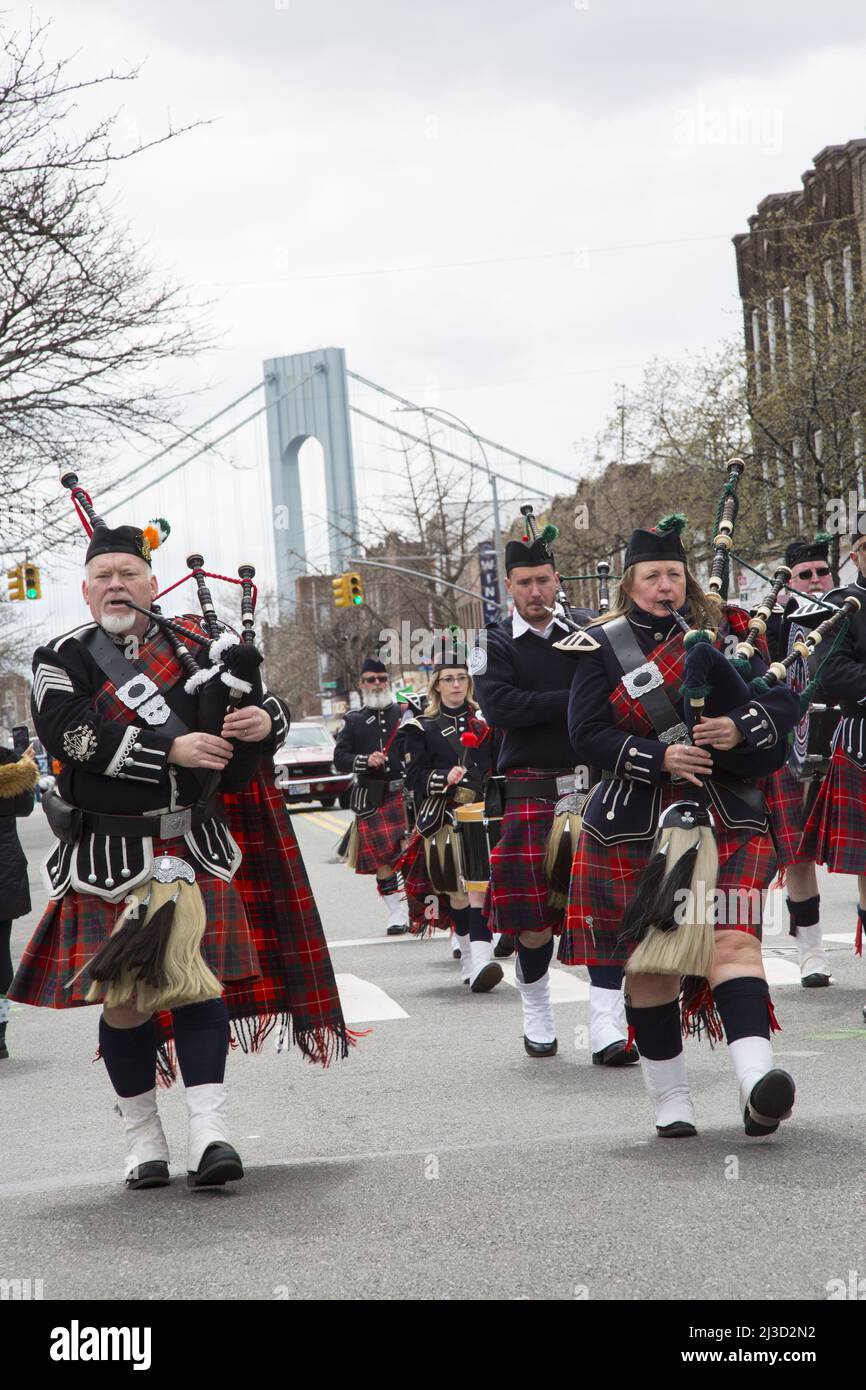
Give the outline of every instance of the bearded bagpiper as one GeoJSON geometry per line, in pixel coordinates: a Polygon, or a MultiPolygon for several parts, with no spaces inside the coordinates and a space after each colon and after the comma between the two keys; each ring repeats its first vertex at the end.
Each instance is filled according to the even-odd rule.
{"type": "Polygon", "coordinates": [[[173,627],[153,605],[158,589],[150,558],[169,528],[162,522],[146,527],[104,525],[73,473],[65,476],[89,536],[82,593],[93,620],[37,649],[33,661],[32,714],[46,750],[62,764],[56,791],[42,802],[57,841],[42,870],[50,902],[23,957],[9,994],[15,1001],[51,1009],[103,1003],[98,1042],[126,1132],[126,1186],[135,1190],[169,1183],[168,1150],[156,1103],[157,1072],[168,1085],[180,1067],[189,1116],[188,1183],[193,1188],[217,1186],[243,1177],[243,1166],[228,1134],[224,1067],[231,1037],[245,1051],[259,1051],[272,1028],[323,1065],[350,1046],[322,928],[282,799],[274,786],[272,755],[288,729],[289,713],[281,699],[264,691],[250,628],[249,580],[244,578],[243,637],[219,628],[209,598],[204,619],[186,613],[173,627]]]}

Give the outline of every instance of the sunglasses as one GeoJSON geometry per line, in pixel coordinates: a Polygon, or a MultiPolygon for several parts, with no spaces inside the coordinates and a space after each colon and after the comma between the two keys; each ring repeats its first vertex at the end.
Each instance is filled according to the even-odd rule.
{"type": "Polygon", "coordinates": [[[812,568],[800,570],[794,581],[797,582],[801,580],[808,580],[814,577],[826,577],[832,573],[828,566],[816,566],[813,571],[812,568]]]}
{"type": "Polygon", "coordinates": [[[362,684],[373,685],[387,684],[389,679],[387,675],[380,675],[376,676],[364,676],[362,679],[362,684]]]}

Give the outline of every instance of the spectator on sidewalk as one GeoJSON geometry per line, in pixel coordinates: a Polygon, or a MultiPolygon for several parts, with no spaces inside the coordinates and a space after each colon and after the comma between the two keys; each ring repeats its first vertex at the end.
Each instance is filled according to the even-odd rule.
{"type": "Polygon", "coordinates": [[[31,748],[20,755],[10,749],[0,748],[0,1060],[7,1058],[6,1031],[10,1004],[5,996],[13,977],[10,943],[13,920],[28,914],[31,909],[27,864],[17,833],[16,818],[30,815],[35,804],[34,789],[40,773],[31,748]]]}

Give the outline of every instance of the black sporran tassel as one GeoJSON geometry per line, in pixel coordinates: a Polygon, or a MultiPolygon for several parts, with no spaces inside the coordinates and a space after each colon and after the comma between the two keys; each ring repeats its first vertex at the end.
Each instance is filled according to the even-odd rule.
{"type": "Polygon", "coordinates": [[[100,947],[87,966],[91,980],[106,983],[117,980],[127,967],[128,954],[133,948],[137,940],[145,934],[145,923],[149,898],[138,902],[137,910],[133,913],[128,909],[120,923],[105,943],[100,947]]]}
{"type": "Polygon", "coordinates": [[[139,934],[131,945],[125,961],[126,967],[138,982],[144,983],[156,989],[163,988],[167,983],[165,968],[165,958],[169,937],[174,920],[178,896],[177,891],[174,896],[161,905],[148,920],[146,931],[139,934]]]}

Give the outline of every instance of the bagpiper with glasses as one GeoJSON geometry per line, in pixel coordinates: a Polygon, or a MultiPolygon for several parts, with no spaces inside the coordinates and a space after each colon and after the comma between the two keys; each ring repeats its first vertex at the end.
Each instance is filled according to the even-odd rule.
{"type": "Polygon", "coordinates": [[[473,993],[486,993],[503,979],[502,968],[494,958],[492,936],[483,916],[484,892],[466,886],[453,812],[455,806],[482,802],[492,763],[492,731],[480,717],[463,649],[446,639],[435,658],[425,713],[405,721],[405,777],[415,806],[415,831],[401,862],[409,895],[426,901],[432,894],[447,903],[448,915],[454,922],[463,979],[473,993]]]}
{"type": "MultiPolygon", "coordinates": [[[[796,940],[802,987],[811,988],[828,987],[831,983],[829,957],[824,946],[820,918],[820,898],[814,859],[805,858],[800,848],[803,830],[830,766],[832,737],[842,713],[837,706],[817,702],[809,709],[795,732],[791,754],[786,764],[768,779],[767,799],[780,872],[785,874],[790,935],[796,940]]],[[[790,585],[795,589],[821,600],[834,587],[829,561],[829,536],[819,533],[812,542],[800,538],[787,544],[784,563],[791,571],[790,585]]],[[[795,612],[809,606],[795,593],[772,614],[767,624],[767,642],[772,660],[783,660],[812,618],[806,617],[799,623],[795,612]]],[[[788,680],[796,688],[805,687],[811,673],[801,658],[789,669],[788,680]]]]}
{"type": "Polygon", "coordinates": [[[358,684],[364,708],[347,713],[338,732],[333,760],[337,771],[355,774],[349,804],[355,815],[348,846],[347,864],[359,875],[375,875],[377,890],[388,913],[387,935],[402,935],[409,931],[409,907],[395,867],[404,847],[407,827],[404,795],[402,709],[393,696],[386,668],[378,658],[368,657],[363,662],[358,684]]]}
{"type": "Polygon", "coordinates": [[[854,581],[845,587],[829,591],[826,601],[838,607],[850,594],[861,601],[861,607],[821,670],[821,685],[828,700],[838,700],[842,717],[834,743],[831,763],[805,827],[799,850],[800,856],[826,866],[830,873],[858,875],[859,902],[855,944],[857,954],[862,955],[863,930],[866,925],[866,742],[866,513],[861,513],[857,532],[850,537],[850,555],[858,569],[854,581]]]}
{"type": "MultiPolygon", "coordinates": [[[[501,836],[490,855],[489,926],[517,942],[516,977],[523,1007],[524,1049],[531,1058],[553,1057],[558,1045],[551,1001],[549,967],[553,951],[553,935],[562,929],[563,907],[552,903],[544,864],[558,801],[573,791],[588,789],[589,768],[575,768],[576,756],[568,732],[568,700],[575,667],[573,654],[556,650],[557,641],[573,633],[577,622],[593,616],[587,611],[568,614],[558,596],[561,589],[553,553],[544,534],[507,543],[505,555],[506,587],[515,607],[512,618],[488,625],[469,662],[485,717],[501,736],[495,784],[505,797],[501,836]]],[[[590,969],[590,1040],[593,1064],[611,1067],[636,1064],[637,1050],[628,1046],[621,967],[590,969]]]]}

